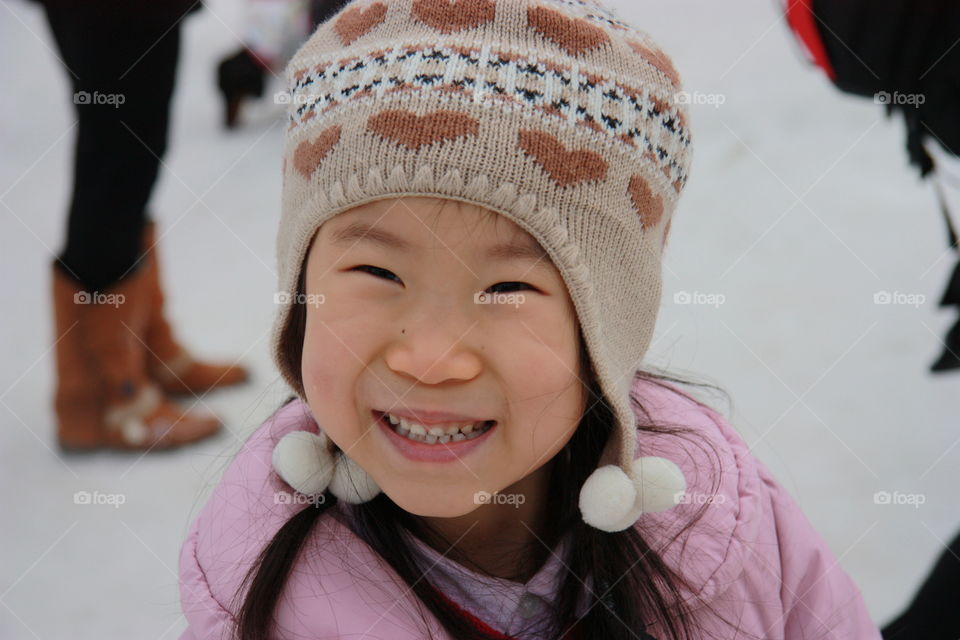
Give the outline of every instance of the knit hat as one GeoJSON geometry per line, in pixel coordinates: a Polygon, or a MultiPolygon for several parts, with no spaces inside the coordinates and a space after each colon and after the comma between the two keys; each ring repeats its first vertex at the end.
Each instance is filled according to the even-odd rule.
{"type": "MultiPolygon", "coordinates": [[[[582,487],[579,505],[585,522],[607,532],[631,527],[642,513],[671,509],[686,486],[678,466],[663,458],[637,457],[637,422],[629,400],[630,386],[651,341],[661,296],[661,256],[678,198],[688,179],[692,142],[680,79],[668,56],[644,33],[621,21],[608,7],[585,0],[355,0],[318,28],[287,65],[289,120],[284,149],[282,213],[277,243],[279,270],[279,312],[273,328],[272,349],[283,378],[296,389],[297,372],[287,369],[283,338],[311,238],[320,225],[343,211],[382,198],[429,195],[476,204],[505,216],[532,235],[547,252],[569,289],[599,386],[617,422],[596,469],[582,487]]],[[[349,458],[339,473],[322,430],[319,437],[303,432],[277,444],[273,466],[292,487],[310,494],[328,489],[353,503],[371,499],[379,490],[349,458]]]]}

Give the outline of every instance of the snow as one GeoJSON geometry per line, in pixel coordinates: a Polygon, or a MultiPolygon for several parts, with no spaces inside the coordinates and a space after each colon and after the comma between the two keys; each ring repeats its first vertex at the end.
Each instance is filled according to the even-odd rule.
{"type": "MultiPolygon", "coordinates": [[[[688,91],[723,98],[723,104],[693,106],[695,149],[692,176],[674,221],[666,257],[663,305],[650,360],[672,372],[721,385],[733,398],[731,421],[796,499],[861,589],[874,620],[882,625],[904,606],[960,522],[954,489],[960,482],[960,452],[956,418],[960,374],[928,374],[955,313],[935,306],[956,258],[948,250],[934,190],[907,164],[903,127],[870,101],[839,94],[801,55],[772,2],[621,0],[612,3],[627,21],[647,29],[673,58],[688,91]],[[919,306],[874,304],[874,294],[884,291],[926,296],[919,306]],[[923,496],[924,504],[875,504],[874,493],[882,491],[923,496]],[[723,304],[676,304],[676,293],[723,295],[723,304]]],[[[60,455],[56,447],[52,399],[55,369],[49,262],[64,240],[74,128],[68,84],[41,11],[34,4],[3,0],[0,35],[8,63],[0,67],[0,148],[0,263],[4,284],[0,379],[0,462],[4,511],[0,562],[0,638],[176,638],[185,626],[177,599],[178,548],[194,515],[239,445],[288,395],[268,356],[275,281],[274,242],[280,202],[281,107],[267,99],[243,111],[244,128],[228,134],[220,126],[221,106],[213,79],[216,62],[237,47],[243,27],[242,3],[214,0],[185,22],[170,148],[151,206],[162,226],[161,258],[170,316],[183,341],[204,357],[241,358],[255,373],[249,386],[204,396],[197,404],[219,413],[230,428],[207,443],[165,454],[60,455]],[[122,497],[123,504],[74,504],[78,490],[122,497]]],[[[729,410],[720,396],[711,395],[714,405],[729,410]]],[[[283,88],[275,77],[266,94],[283,88]]]]}

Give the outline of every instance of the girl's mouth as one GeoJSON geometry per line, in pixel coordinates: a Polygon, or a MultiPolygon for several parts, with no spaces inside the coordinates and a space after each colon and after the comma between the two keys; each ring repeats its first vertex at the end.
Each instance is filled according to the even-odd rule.
{"type": "Polygon", "coordinates": [[[372,415],[388,439],[403,456],[414,461],[423,462],[448,462],[458,460],[470,451],[489,439],[489,435],[495,428],[498,422],[490,420],[474,424],[451,425],[427,427],[396,418],[384,412],[373,410],[372,415]]]}
{"type": "Polygon", "coordinates": [[[425,444],[445,444],[471,440],[481,436],[495,425],[494,419],[470,424],[462,423],[457,425],[437,426],[432,427],[414,423],[405,419],[396,417],[384,412],[374,412],[380,421],[397,434],[412,441],[425,444]]]}

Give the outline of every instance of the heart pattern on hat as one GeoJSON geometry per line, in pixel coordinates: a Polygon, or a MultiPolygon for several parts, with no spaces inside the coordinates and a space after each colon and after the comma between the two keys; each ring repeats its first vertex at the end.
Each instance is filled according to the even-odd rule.
{"type": "Polygon", "coordinates": [[[582,19],[568,17],[560,11],[543,7],[530,7],[527,12],[528,26],[532,28],[561,47],[573,56],[577,56],[596,47],[610,42],[608,34],[605,30],[582,19]]]}
{"type": "Polygon", "coordinates": [[[479,134],[480,121],[465,113],[448,110],[440,110],[421,115],[403,109],[392,109],[379,112],[368,120],[367,128],[384,138],[403,145],[409,149],[416,151],[424,147],[440,141],[454,140],[460,137],[479,134]]]}
{"type": "Polygon", "coordinates": [[[598,153],[586,150],[567,150],[557,137],[541,131],[521,130],[519,134],[519,147],[547,172],[559,186],[564,187],[578,183],[603,180],[607,177],[608,162],[598,153]]]}
{"type": "Polygon", "coordinates": [[[293,155],[293,164],[295,169],[306,178],[310,177],[323,160],[340,140],[342,128],[336,124],[321,132],[314,141],[304,140],[298,144],[293,155]]]}
{"type": "Polygon", "coordinates": [[[640,216],[642,227],[646,230],[656,226],[661,220],[664,210],[663,197],[654,194],[649,184],[642,176],[635,175],[629,180],[628,191],[632,201],[640,216]]]}
{"type": "Polygon", "coordinates": [[[443,33],[448,34],[467,29],[475,28],[494,20],[496,13],[496,2],[492,0],[460,0],[453,3],[448,0],[414,0],[412,7],[412,14],[422,22],[443,33]]]}
{"type": "Polygon", "coordinates": [[[668,57],[661,51],[654,51],[639,43],[632,41],[628,41],[629,46],[639,55],[645,60],[657,69],[666,75],[674,86],[679,87],[680,83],[679,75],[668,57]]]}
{"type": "Polygon", "coordinates": [[[345,47],[369,32],[384,21],[387,11],[387,6],[381,2],[377,2],[366,7],[354,7],[343,13],[334,26],[334,30],[345,47]]]}

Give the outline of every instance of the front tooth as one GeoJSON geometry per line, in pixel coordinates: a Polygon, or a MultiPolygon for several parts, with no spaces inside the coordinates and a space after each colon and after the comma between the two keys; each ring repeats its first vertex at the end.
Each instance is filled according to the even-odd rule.
{"type": "Polygon", "coordinates": [[[453,437],[459,434],[467,435],[482,426],[482,423],[458,423],[452,424],[446,427],[435,426],[429,427],[413,422],[401,417],[396,417],[388,413],[386,415],[390,423],[396,426],[400,432],[408,431],[413,435],[423,436],[427,442],[443,441],[441,438],[445,436],[449,439],[461,439],[453,437]],[[433,435],[433,441],[428,437],[433,435]]]}
{"type": "Polygon", "coordinates": [[[400,423],[408,428],[412,432],[419,435],[426,435],[427,431],[424,426],[413,422],[410,422],[402,418],[401,417],[400,423]]]}

